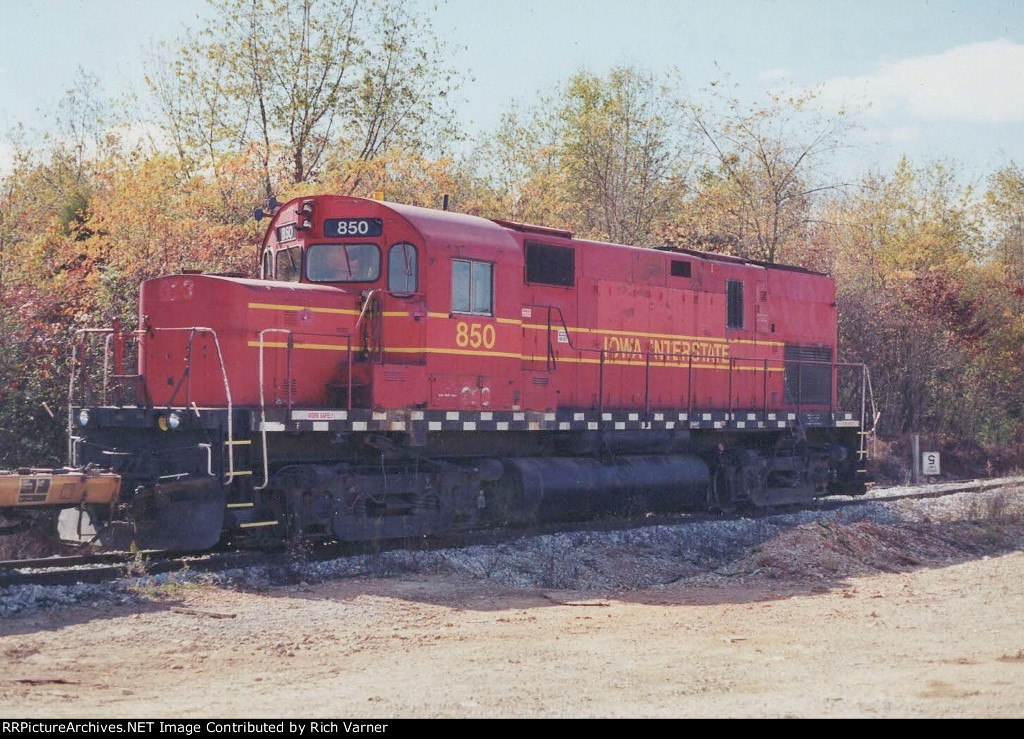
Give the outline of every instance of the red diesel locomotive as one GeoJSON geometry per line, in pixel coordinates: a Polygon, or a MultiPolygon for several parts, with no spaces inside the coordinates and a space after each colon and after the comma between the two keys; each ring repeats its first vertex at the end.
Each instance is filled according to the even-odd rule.
{"type": "MultiPolygon", "coordinates": [[[[324,195],[268,204],[270,222],[260,250],[260,278],[185,273],[146,280],[141,287],[138,329],[81,332],[69,407],[69,470],[108,481],[102,492],[64,495],[78,536],[109,522],[130,521],[131,538],[139,548],[201,550],[225,541],[262,546],[298,539],[379,540],[615,514],[803,503],[821,495],[863,492],[864,367],[836,363],[836,305],[833,279],[807,270],[685,250],[650,249],[575,239],[571,232],[367,199],[324,195]],[[124,358],[137,350],[137,372],[124,358]]],[[[47,503],[42,476],[34,483],[19,482],[47,503]]]]}

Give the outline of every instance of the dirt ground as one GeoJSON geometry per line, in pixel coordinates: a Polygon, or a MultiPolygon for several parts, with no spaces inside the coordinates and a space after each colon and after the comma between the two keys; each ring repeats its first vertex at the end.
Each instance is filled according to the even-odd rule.
{"type": "Polygon", "coordinates": [[[916,563],[905,570],[846,577],[720,577],[616,594],[502,587],[492,582],[442,576],[356,578],[246,592],[203,585],[170,587],[142,605],[62,608],[6,618],[0,628],[0,716],[7,718],[301,718],[520,717],[1023,717],[1024,704],[1024,550],[952,561],[916,563]]]}

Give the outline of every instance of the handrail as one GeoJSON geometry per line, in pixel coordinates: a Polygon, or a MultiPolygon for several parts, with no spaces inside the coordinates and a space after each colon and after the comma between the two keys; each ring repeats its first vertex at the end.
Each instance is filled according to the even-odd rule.
{"type": "MultiPolygon", "coordinates": [[[[86,337],[91,334],[98,335],[105,334],[109,337],[114,332],[114,328],[87,328],[76,330],[72,350],[72,358],[69,376],[67,413],[68,459],[69,465],[74,466],[76,454],[76,447],[75,443],[73,409],[75,394],[75,379],[81,372],[84,392],[88,392],[87,386],[88,380],[86,373],[86,337]]],[[[109,343],[106,339],[104,345],[104,386],[102,390],[102,399],[105,404],[107,400],[107,371],[109,343]]],[[[83,404],[87,401],[88,397],[83,397],[83,404]]]]}
{"type": "Polygon", "coordinates": [[[269,484],[269,463],[267,447],[267,434],[265,388],[265,338],[267,334],[282,333],[288,335],[288,347],[289,351],[286,360],[286,380],[285,385],[288,398],[288,408],[289,414],[292,408],[291,385],[289,379],[291,372],[291,349],[293,345],[295,336],[320,336],[337,339],[344,337],[346,344],[349,390],[347,394],[347,410],[352,411],[352,333],[343,334],[304,332],[295,332],[290,329],[272,328],[265,328],[259,332],[259,356],[258,361],[259,379],[260,425],[263,472],[263,484],[254,487],[255,490],[264,490],[269,484]]]}
{"type": "MultiPolygon", "coordinates": [[[[265,328],[259,333],[259,356],[258,361],[259,379],[260,415],[261,447],[264,479],[262,484],[253,489],[258,490],[264,490],[269,484],[269,464],[267,446],[266,413],[265,394],[265,374],[264,363],[265,335],[269,333],[284,333],[289,335],[289,349],[291,345],[292,332],[288,329],[265,328]]],[[[290,404],[291,389],[290,384],[286,382],[286,386],[290,404]]],[[[290,369],[290,354],[286,364],[290,369]]]]}
{"type": "MultiPolygon", "coordinates": [[[[576,347],[559,306],[532,304],[527,307],[547,309],[547,364],[550,372],[556,363],[552,333],[559,325],[565,333],[567,348],[582,355],[591,354],[598,360],[598,411],[603,413],[605,405],[606,366],[612,364],[609,355],[618,355],[644,365],[644,412],[649,414],[651,410],[652,373],[657,370],[678,368],[686,371],[686,406],[689,417],[695,412],[694,372],[701,368],[694,367],[694,361],[702,359],[690,353],[655,351],[650,348],[642,351],[623,349],[610,352],[604,347],[576,347]]],[[[706,361],[721,363],[728,374],[726,378],[728,397],[724,410],[731,415],[735,413],[734,383],[739,371],[753,370],[762,374],[760,406],[766,415],[770,410],[768,374],[773,371],[785,372],[789,367],[795,367],[796,390],[791,393],[784,384],[782,406],[793,406],[797,415],[802,414],[806,405],[820,405],[805,398],[805,369],[814,366],[827,368],[830,376],[827,400],[822,396],[822,404],[827,405],[831,416],[838,410],[836,391],[840,383],[840,372],[845,369],[856,369],[867,372],[864,364],[804,359],[771,358],[733,355],[728,357],[709,357],[706,361]]],[[[858,416],[864,424],[866,410],[862,407],[858,416]]],[[[866,393],[861,392],[861,406],[866,393]]]]}
{"type": "MultiPolygon", "coordinates": [[[[740,371],[762,372],[760,385],[761,405],[767,415],[769,408],[769,371],[782,372],[795,367],[796,392],[792,394],[787,382],[782,384],[781,406],[794,406],[800,415],[807,400],[804,396],[805,367],[829,367],[828,409],[833,415],[849,392],[858,392],[847,384],[842,391],[840,372],[848,368],[859,368],[861,375],[859,395],[859,420],[862,427],[868,426],[868,403],[874,413],[874,400],[867,367],[862,364],[801,359],[732,356],[706,358],[708,363],[720,364],[728,374],[729,397],[725,408],[732,418],[734,411],[734,385],[740,371]]],[[[695,362],[703,359],[690,353],[655,351],[649,346],[645,351],[617,350],[613,352],[606,348],[577,346],[560,307],[533,305],[547,309],[548,367],[554,367],[556,347],[551,332],[560,326],[568,349],[581,355],[595,356],[598,367],[598,410],[604,413],[607,367],[613,364],[611,357],[631,357],[644,366],[644,413],[651,414],[654,373],[667,369],[685,371],[686,407],[689,418],[693,416],[697,399],[694,386],[697,381],[695,362]]],[[[351,333],[339,334],[295,332],[289,329],[264,328],[259,335],[259,389],[264,481],[256,490],[264,489],[269,483],[269,461],[267,455],[266,406],[266,338],[268,334],[283,333],[288,335],[287,373],[290,378],[293,361],[291,351],[296,335],[322,336],[344,340],[347,355],[349,391],[346,402],[347,410],[352,411],[353,339],[357,331],[370,320],[374,299],[380,290],[375,288],[364,295],[361,309],[351,333]]],[[[105,403],[109,392],[111,343],[118,329],[80,329],[75,332],[75,349],[68,387],[68,459],[73,465],[78,454],[72,409],[79,379],[86,392],[90,392],[86,368],[86,342],[89,335],[104,335],[102,396],[105,403]]],[[[192,387],[192,349],[197,335],[205,331],[213,337],[223,384],[228,414],[225,484],[229,484],[236,478],[234,447],[233,404],[231,385],[217,332],[211,327],[151,328],[147,331],[188,331],[186,367],[171,398],[184,386],[188,408],[192,387]]],[[[291,385],[286,376],[286,388],[289,411],[293,401],[291,385]]],[[[754,393],[753,402],[757,403],[757,382],[741,385],[754,393]]],[[[138,330],[130,333],[139,338],[146,330],[138,330]]]]}
{"type": "MultiPolygon", "coordinates": [[[[148,332],[188,331],[186,365],[177,385],[172,392],[171,401],[185,382],[186,398],[182,407],[187,408],[191,405],[196,413],[194,404],[190,404],[192,374],[191,369],[192,346],[198,332],[208,332],[213,338],[224,388],[227,411],[228,458],[225,484],[231,484],[236,474],[234,467],[233,406],[230,383],[218,334],[213,328],[196,326],[139,329],[131,333],[137,338],[148,332]]],[[[105,335],[103,353],[103,386],[100,393],[101,404],[109,404],[111,342],[120,329],[115,328],[89,328],[76,330],[73,355],[73,364],[70,374],[68,390],[68,458],[70,464],[74,465],[76,454],[76,441],[72,411],[75,399],[76,376],[82,374],[84,388],[88,381],[86,373],[86,336],[91,335],[105,335]]],[[[88,403],[89,397],[82,397],[82,403],[88,403]]],[[[166,408],[173,407],[169,401],[166,408]]]]}
{"type": "Polygon", "coordinates": [[[376,294],[381,294],[383,291],[379,288],[374,288],[366,292],[360,314],[357,319],[353,327],[353,333],[359,326],[367,312],[367,309],[371,301],[369,300],[376,294]]]}
{"type": "MultiPolygon", "coordinates": [[[[86,358],[87,349],[85,341],[88,335],[104,335],[103,354],[102,385],[99,395],[103,404],[110,404],[111,380],[123,367],[123,351],[124,337],[131,336],[137,340],[145,333],[142,329],[125,333],[118,326],[110,328],[98,328],[76,329],[73,343],[72,360],[72,369],[69,380],[69,400],[73,400],[75,388],[75,379],[78,374],[85,375],[86,358]],[[111,354],[114,354],[114,375],[111,374],[111,354]],[[111,346],[116,340],[115,349],[111,352],[111,346]],[[80,369],[75,367],[75,363],[80,365],[80,369]]],[[[88,397],[82,397],[83,402],[88,402],[88,397]]],[[[87,377],[83,381],[83,386],[87,385],[87,377]]],[[[86,393],[91,391],[86,387],[86,393]]]]}
{"type": "MultiPolygon", "coordinates": [[[[149,331],[168,331],[185,330],[189,331],[186,365],[183,380],[186,375],[188,379],[186,390],[186,407],[188,407],[191,396],[192,375],[191,370],[192,345],[198,332],[210,332],[214,342],[224,387],[227,410],[227,439],[225,443],[227,447],[228,469],[222,484],[227,485],[231,484],[235,478],[234,459],[233,414],[233,405],[229,380],[217,332],[212,327],[190,327],[168,328],[150,328],[149,331]]],[[[171,396],[177,392],[177,386],[171,396]]],[[[191,404],[194,410],[196,405],[191,404]]]]}
{"type": "MultiPolygon", "coordinates": [[[[363,303],[358,317],[353,326],[352,333],[353,335],[360,327],[368,313],[372,304],[380,301],[380,296],[384,292],[379,288],[374,288],[363,294],[363,303]]],[[[379,361],[382,357],[383,347],[379,345],[371,348],[370,343],[371,339],[380,337],[370,337],[368,332],[366,339],[367,339],[366,351],[368,360],[371,356],[371,352],[375,354],[374,361],[379,361]]],[[[367,318],[367,332],[372,328],[368,323],[367,318]]]]}
{"type": "Polygon", "coordinates": [[[213,339],[225,394],[227,413],[227,470],[223,484],[227,485],[232,483],[236,474],[234,466],[233,403],[230,384],[218,334],[214,328],[200,326],[189,327],[150,327],[145,332],[165,332],[188,331],[185,365],[182,375],[174,389],[166,406],[168,408],[172,407],[172,402],[182,384],[185,383],[185,402],[182,407],[192,409],[198,416],[198,410],[191,400],[192,378],[192,349],[197,333],[209,333],[213,339]]]}
{"type": "MultiPolygon", "coordinates": [[[[654,351],[649,347],[644,351],[621,350],[611,353],[607,349],[576,346],[560,306],[540,303],[527,303],[524,307],[542,309],[547,312],[546,362],[548,371],[553,371],[557,365],[552,332],[560,327],[564,332],[568,349],[575,352],[592,354],[597,358],[599,366],[598,387],[599,395],[598,410],[604,412],[605,365],[610,363],[607,355],[616,354],[632,356],[645,364],[644,383],[644,413],[650,413],[651,371],[655,369],[686,366],[687,414],[692,417],[695,402],[694,385],[694,355],[689,353],[654,351]]],[[[801,414],[806,401],[804,397],[803,378],[805,366],[815,366],[828,367],[831,377],[828,403],[830,415],[836,413],[836,400],[834,391],[838,386],[840,369],[861,367],[866,372],[866,366],[861,364],[798,359],[730,356],[727,360],[729,398],[726,409],[731,415],[734,411],[733,402],[733,381],[738,367],[748,366],[752,363],[759,363],[763,377],[761,391],[761,406],[766,415],[769,411],[768,374],[774,364],[779,368],[773,371],[785,371],[787,365],[796,365],[797,390],[794,399],[788,401],[794,406],[797,414],[801,414]]],[[[864,424],[865,411],[861,410],[859,417],[864,424]]]]}

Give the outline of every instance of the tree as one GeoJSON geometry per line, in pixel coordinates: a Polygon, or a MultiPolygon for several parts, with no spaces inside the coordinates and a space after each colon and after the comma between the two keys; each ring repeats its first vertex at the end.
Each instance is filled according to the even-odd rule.
{"type": "Polygon", "coordinates": [[[781,258],[794,262],[811,220],[815,196],[842,185],[825,168],[830,156],[840,147],[849,124],[843,112],[827,118],[812,108],[815,92],[793,95],[771,93],[765,103],[746,107],[736,98],[725,95],[722,83],[713,83],[710,93],[712,105],[690,104],[685,107],[691,129],[707,143],[707,163],[700,179],[699,191],[680,237],[683,241],[705,245],[718,250],[771,263],[781,258]]]}
{"type": "Polygon", "coordinates": [[[835,246],[831,270],[847,284],[861,284],[867,289],[888,289],[899,283],[919,278],[937,271],[956,275],[981,260],[985,251],[980,215],[972,187],[963,185],[954,166],[939,161],[926,168],[916,168],[904,157],[889,175],[867,173],[858,187],[835,201],[842,204],[821,220],[829,223],[829,235],[835,246]]]}
{"type": "Polygon", "coordinates": [[[288,185],[313,180],[320,176],[329,156],[370,161],[399,140],[426,146],[436,131],[450,131],[451,114],[444,104],[455,85],[455,74],[443,67],[444,46],[433,34],[429,19],[403,0],[210,0],[216,12],[202,29],[185,39],[177,52],[165,48],[147,79],[156,98],[161,119],[190,173],[218,165],[221,156],[255,145],[259,153],[264,194],[272,195],[279,183],[279,168],[288,185]]]}
{"type": "Polygon", "coordinates": [[[561,136],[561,154],[569,196],[578,209],[576,220],[587,234],[622,243],[648,243],[655,224],[673,211],[682,198],[690,162],[686,154],[677,112],[678,106],[667,84],[658,85],[652,76],[632,68],[617,68],[604,79],[582,72],[571,79],[564,93],[558,119],[561,136]]]}
{"type": "Polygon", "coordinates": [[[67,277],[78,265],[79,246],[60,220],[61,207],[66,201],[69,168],[63,152],[50,152],[50,160],[39,163],[40,152],[27,147],[19,140],[11,172],[0,178],[0,358],[0,468],[31,465],[60,464],[64,461],[64,432],[59,408],[67,390],[66,351],[76,314],[69,307],[80,294],[76,281],[67,277]]]}
{"type": "Polygon", "coordinates": [[[576,224],[572,221],[564,174],[558,154],[559,140],[545,105],[539,104],[531,108],[514,105],[503,115],[498,130],[483,137],[470,156],[460,164],[459,200],[467,210],[484,216],[576,229],[576,224]]]}
{"type": "Polygon", "coordinates": [[[1001,267],[1000,271],[1009,281],[1018,285],[1024,285],[1024,171],[1013,161],[989,176],[989,186],[985,196],[986,211],[992,231],[993,245],[993,261],[1001,267]]]}
{"type": "Polygon", "coordinates": [[[994,415],[982,396],[975,392],[981,364],[992,336],[991,304],[978,267],[984,253],[978,208],[971,187],[960,184],[953,168],[940,162],[919,170],[903,159],[890,175],[866,174],[860,187],[835,199],[825,211],[815,239],[832,245],[829,270],[836,276],[839,294],[840,341],[846,360],[870,364],[881,414],[880,431],[892,433],[924,432],[976,434],[994,415]]]}
{"type": "Polygon", "coordinates": [[[690,161],[677,110],[668,82],[658,83],[652,75],[635,68],[616,68],[603,78],[583,71],[576,74],[551,97],[543,97],[531,108],[509,110],[496,133],[486,138],[474,154],[478,201],[488,209],[500,209],[495,215],[566,227],[582,236],[636,244],[652,243],[658,222],[671,218],[683,196],[690,161]]]}

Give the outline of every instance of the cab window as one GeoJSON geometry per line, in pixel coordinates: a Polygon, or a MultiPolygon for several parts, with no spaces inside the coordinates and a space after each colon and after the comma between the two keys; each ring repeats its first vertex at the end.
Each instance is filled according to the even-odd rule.
{"type": "Polygon", "coordinates": [[[263,280],[269,280],[273,278],[273,255],[272,250],[268,249],[263,252],[262,267],[262,271],[261,275],[263,280]]]}
{"type": "Polygon", "coordinates": [[[379,247],[371,242],[357,244],[315,244],[308,247],[306,254],[306,277],[313,282],[374,282],[380,277],[381,265],[381,256],[379,247]]]}
{"type": "Polygon", "coordinates": [[[489,263],[461,260],[452,260],[452,311],[456,312],[489,315],[493,315],[493,265],[489,263]]]}
{"type": "Polygon", "coordinates": [[[388,253],[388,290],[397,293],[417,293],[417,249],[413,244],[401,242],[391,246],[388,253]]]}
{"type": "Polygon", "coordinates": [[[277,250],[275,257],[275,272],[277,280],[297,282],[301,279],[301,250],[299,246],[286,248],[277,250]]]}

